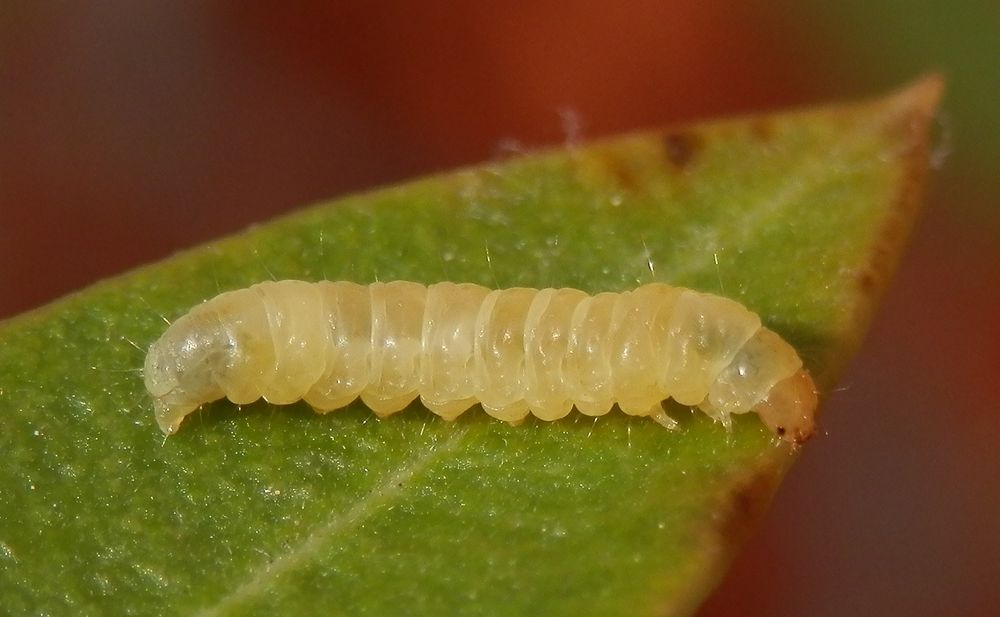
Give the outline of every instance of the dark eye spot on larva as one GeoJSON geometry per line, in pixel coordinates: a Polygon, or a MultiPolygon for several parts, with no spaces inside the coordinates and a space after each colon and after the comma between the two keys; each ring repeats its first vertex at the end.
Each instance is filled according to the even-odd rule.
{"type": "Polygon", "coordinates": [[[682,171],[689,167],[700,150],[702,145],[700,137],[694,133],[686,132],[671,132],[666,135],[664,139],[664,149],[667,158],[676,169],[682,171]]]}
{"type": "Polygon", "coordinates": [[[775,431],[778,436],[781,437],[785,435],[786,431],[785,427],[781,426],[777,426],[775,431]]]}

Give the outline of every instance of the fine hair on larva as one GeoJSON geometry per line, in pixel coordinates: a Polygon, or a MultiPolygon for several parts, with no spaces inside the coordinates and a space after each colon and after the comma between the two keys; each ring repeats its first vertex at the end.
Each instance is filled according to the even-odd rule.
{"type": "Polygon", "coordinates": [[[184,418],[204,404],[224,397],[241,406],[262,398],[278,406],[303,400],[321,414],[340,408],[359,398],[381,419],[401,410],[418,397],[426,408],[450,421],[478,402],[489,416],[517,425],[530,413],[547,422],[567,416],[574,407],[582,414],[600,417],[616,404],[626,415],[647,416],[669,429],[677,426],[661,405],[668,398],[699,409],[728,427],[733,415],[754,411],[777,436],[799,445],[812,435],[817,398],[813,382],[794,348],[762,324],[758,316],[734,300],[658,282],[629,291],[591,295],[576,289],[487,288],[476,284],[443,282],[429,285],[403,281],[369,283],[284,281],[265,282],[215,296],[176,320],[150,348],[144,366],[145,385],[153,399],[156,419],[164,434],[174,434],[184,418]]]}

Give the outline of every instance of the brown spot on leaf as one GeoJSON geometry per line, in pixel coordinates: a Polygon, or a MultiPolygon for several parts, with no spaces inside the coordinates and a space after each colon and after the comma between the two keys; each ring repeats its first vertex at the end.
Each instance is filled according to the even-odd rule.
{"type": "Polygon", "coordinates": [[[874,273],[868,270],[862,270],[857,276],[858,289],[866,296],[872,296],[877,293],[879,285],[874,273]]]}
{"type": "Polygon", "coordinates": [[[664,146],[666,157],[675,168],[679,170],[683,170],[689,167],[702,146],[701,139],[696,133],[674,131],[667,134],[664,138],[664,146]]]}
{"type": "Polygon", "coordinates": [[[643,185],[641,174],[635,167],[632,161],[616,156],[607,156],[604,161],[606,170],[611,176],[616,186],[628,192],[635,192],[643,185]]]}
{"type": "Polygon", "coordinates": [[[753,120],[750,126],[750,130],[753,137],[759,141],[764,142],[769,142],[773,140],[776,132],[773,119],[766,117],[762,117],[753,120]]]}
{"type": "Polygon", "coordinates": [[[718,509],[717,530],[721,546],[731,549],[743,544],[766,511],[780,480],[780,474],[770,466],[766,466],[734,483],[730,491],[724,495],[718,509]]]}

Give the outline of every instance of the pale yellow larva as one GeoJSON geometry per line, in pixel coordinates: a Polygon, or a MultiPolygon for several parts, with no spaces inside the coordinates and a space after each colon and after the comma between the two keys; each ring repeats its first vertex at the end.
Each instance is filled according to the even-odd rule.
{"type": "Polygon", "coordinates": [[[157,422],[166,435],[176,431],[184,417],[206,403],[225,397],[239,405],[263,398],[276,405],[304,400],[321,414],[345,406],[358,397],[381,418],[401,410],[419,396],[426,408],[450,421],[478,402],[492,416],[516,425],[530,413],[546,421],[565,417],[574,406],[585,415],[607,414],[616,403],[625,414],[650,417],[671,429],[675,424],[660,404],[667,398],[698,408],[728,426],[732,414],[756,411],[771,430],[789,442],[802,443],[813,434],[816,399],[813,383],[794,349],[739,303],[722,297],[657,283],[620,293],[587,294],[575,289],[490,289],[474,284],[439,283],[428,286],[402,281],[364,285],[348,282],[307,282],[290,280],[262,283],[216,296],[175,321],[150,349],[144,367],[145,384],[153,399],[157,422]]]}

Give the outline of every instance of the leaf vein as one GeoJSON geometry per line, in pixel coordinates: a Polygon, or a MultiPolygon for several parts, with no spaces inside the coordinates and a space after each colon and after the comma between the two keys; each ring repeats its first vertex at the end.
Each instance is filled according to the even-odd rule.
{"type": "Polygon", "coordinates": [[[408,461],[394,472],[388,475],[381,484],[345,512],[334,514],[301,542],[255,572],[251,572],[249,578],[211,605],[194,612],[195,617],[212,617],[223,614],[229,609],[249,601],[262,594],[283,575],[298,568],[315,556],[330,539],[357,526],[363,521],[380,511],[382,507],[405,494],[411,480],[444,454],[455,449],[462,441],[469,430],[456,427],[455,432],[444,441],[408,461]]]}

